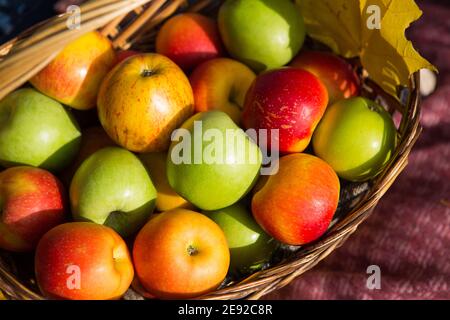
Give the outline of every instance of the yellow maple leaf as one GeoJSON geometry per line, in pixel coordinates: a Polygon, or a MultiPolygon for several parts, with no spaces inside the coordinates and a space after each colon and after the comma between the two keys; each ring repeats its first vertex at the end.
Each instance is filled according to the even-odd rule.
{"type": "Polygon", "coordinates": [[[336,53],[348,58],[359,56],[363,66],[368,72],[371,78],[387,92],[397,97],[397,86],[402,85],[407,85],[410,75],[422,68],[428,68],[437,72],[435,67],[422,57],[414,48],[412,44],[405,36],[405,29],[422,15],[421,11],[413,0],[295,0],[302,10],[308,35],[314,39],[327,45],[336,53]]]}

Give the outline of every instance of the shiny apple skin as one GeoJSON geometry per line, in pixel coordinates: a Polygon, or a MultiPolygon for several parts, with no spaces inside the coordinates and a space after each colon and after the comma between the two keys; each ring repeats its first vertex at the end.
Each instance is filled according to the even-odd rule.
{"type": "Polygon", "coordinates": [[[223,232],[217,224],[202,214],[184,209],[176,209],[159,214],[151,219],[138,234],[134,243],[133,256],[137,275],[143,287],[151,294],[159,298],[170,299],[192,298],[216,289],[225,278],[230,264],[230,256],[226,238],[223,232]]]}
{"type": "Polygon", "coordinates": [[[329,97],[329,105],[339,100],[348,98],[359,95],[360,89],[360,82],[358,76],[349,63],[340,57],[328,52],[314,51],[303,51],[291,62],[290,66],[306,70],[314,74],[323,82],[327,89],[329,97]]]}
{"type": "Polygon", "coordinates": [[[98,113],[101,124],[109,136],[119,145],[131,151],[144,153],[166,151],[169,147],[171,133],[193,114],[194,106],[193,92],[188,79],[181,69],[171,60],[159,54],[140,54],[127,59],[113,69],[103,81],[98,98],[98,113]]]}
{"type": "Polygon", "coordinates": [[[32,251],[36,246],[40,238],[49,230],[59,224],[64,222],[67,207],[65,190],[57,178],[49,172],[45,170],[37,168],[25,166],[20,166],[7,169],[0,173],[0,247],[10,251],[21,252],[32,251]]]}
{"type": "Polygon", "coordinates": [[[35,272],[38,285],[42,293],[47,297],[53,299],[84,300],[110,300],[120,298],[129,287],[133,279],[134,271],[129,251],[125,242],[115,231],[108,227],[87,222],[73,222],[57,226],[45,234],[39,243],[35,255],[35,272]],[[71,277],[77,276],[76,270],[80,271],[79,287],[70,285],[76,285],[76,281],[71,281],[71,277]]]}
{"type": "Polygon", "coordinates": [[[106,75],[112,68],[116,59],[114,50],[110,41],[98,32],[94,31],[86,34],[77,39],[68,45],[42,70],[29,81],[36,89],[62,103],[76,109],[83,110],[94,108],[96,105],[97,95],[102,81],[106,75]]]}
{"type": "Polygon", "coordinates": [[[308,71],[292,68],[282,68],[263,73],[257,77],[247,93],[242,118],[245,129],[267,129],[269,148],[277,149],[283,153],[302,152],[308,145],[316,127],[325,112],[328,101],[328,94],[326,88],[318,78],[308,71]],[[271,145],[271,129],[279,129],[279,135],[278,146],[271,145]]]}
{"type": "Polygon", "coordinates": [[[77,122],[70,111],[65,108],[58,102],[31,88],[22,88],[7,95],[0,103],[0,164],[4,167],[11,167],[19,165],[26,165],[42,168],[54,172],[59,172],[69,165],[79,150],[81,138],[81,133],[77,122]]]}
{"type": "Polygon", "coordinates": [[[376,177],[382,170],[393,155],[397,144],[397,131],[391,115],[381,106],[374,101],[361,97],[354,97],[349,99],[341,100],[329,106],[313,137],[312,143],[315,154],[330,164],[341,178],[351,181],[364,181],[376,177]]]}
{"type": "Polygon", "coordinates": [[[147,170],[136,155],[122,148],[116,147],[106,147],[97,151],[87,158],[77,170],[71,182],[69,191],[72,215],[75,220],[93,222],[111,227],[125,238],[132,236],[143,226],[154,210],[157,194],[147,170]]]}
{"type": "Polygon", "coordinates": [[[340,190],[340,183],[337,175],[327,163],[319,158],[305,153],[295,153],[280,158],[279,165],[279,171],[275,174],[261,180],[256,187],[252,202],[252,212],[255,219],[262,228],[270,235],[279,241],[291,245],[303,245],[316,240],[325,233],[331,222],[338,205],[340,190]]]}
{"type": "Polygon", "coordinates": [[[156,52],[166,56],[172,60],[184,70],[189,71],[207,60],[223,56],[224,52],[216,21],[209,17],[196,13],[184,13],[174,16],[166,21],[158,33],[156,40],[156,52]]]}
{"type": "Polygon", "coordinates": [[[256,77],[255,73],[245,65],[235,60],[227,58],[216,58],[203,63],[194,70],[190,77],[190,81],[194,92],[195,110],[199,112],[218,110],[225,112],[231,117],[236,124],[240,125],[242,111],[244,104],[246,93],[256,77]]]}

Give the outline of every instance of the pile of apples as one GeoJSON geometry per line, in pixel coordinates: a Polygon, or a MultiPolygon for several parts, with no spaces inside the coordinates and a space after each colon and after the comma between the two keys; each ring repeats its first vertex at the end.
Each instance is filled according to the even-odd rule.
{"type": "Polygon", "coordinates": [[[158,298],[191,298],[217,289],[229,274],[247,274],[267,263],[280,243],[298,246],[317,240],[328,229],[339,202],[340,180],[363,181],[375,177],[390,158],[396,144],[396,129],[390,115],[378,104],[360,96],[360,82],[351,64],[332,53],[302,49],[306,37],[301,12],[290,0],[227,0],[221,6],[217,21],[195,13],[180,14],[167,20],[156,37],[156,53],[129,51],[116,52],[108,40],[95,31],[85,34],[62,50],[52,62],[30,80],[30,84],[11,93],[0,102],[0,164],[5,168],[0,174],[0,248],[14,252],[34,252],[37,285],[46,297],[60,299],[118,299],[133,285],[158,298]],[[224,134],[229,128],[237,131],[236,139],[246,146],[245,151],[226,148],[218,151],[229,161],[222,163],[178,163],[170,156],[179,146],[180,140],[172,135],[178,127],[191,134],[193,150],[184,150],[184,156],[193,156],[195,147],[208,148],[207,138],[194,134],[195,124],[201,122],[203,130],[215,129],[224,134]],[[275,165],[264,162],[261,142],[248,138],[245,129],[268,130],[268,147],[281,156],[272,174],[261,176],[261,167],[275,165]],[[93,121],[99,125],[81,129],[78,119],[93,116],[87,110],[98,108],[93,121]],[[238,163],[232,160],[253,157],[257,161],[238,163]],[[273,128],[280,133],[274,141],[270,136],[273,128]]]}

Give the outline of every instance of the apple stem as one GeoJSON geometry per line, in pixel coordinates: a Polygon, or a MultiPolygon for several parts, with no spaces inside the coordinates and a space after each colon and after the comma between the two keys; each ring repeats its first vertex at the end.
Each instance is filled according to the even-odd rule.
{"type": "Polygon", "coordinates": [[[187,249],[188,254],[191,256],[195,255],[199,252],[198,251],[194,246],[190,245],[189,245],[187,249]]]}
{"type": "Polygon", "coordinates": [[[144,77],[150,77],[156,74],[157,72],[153,70],[148,69],[144,69],[141,74],[144,77]]]}

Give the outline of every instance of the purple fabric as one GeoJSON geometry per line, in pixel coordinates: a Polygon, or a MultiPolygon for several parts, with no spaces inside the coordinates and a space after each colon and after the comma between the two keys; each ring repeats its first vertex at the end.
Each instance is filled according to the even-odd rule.
{"type": "Polygon", "coordinates": [[[442,4],[418,2],[425,14],[411,27],[408,34],[417,49],[440,70],[437,91],[423,101],[422,123],[424,130],[409,159],[409,165],[382,199],[371,217],[362,224],[343,246],[335,251],[315,268],[306,273],[286,287],[266,296],[265,299],[450,299],[450,71],[450,6],[442,4]],[[381,290],[369,290],[365,284],[369,275],[365,272],[369,265],[379,265],[381,272],[381,290]]]}

